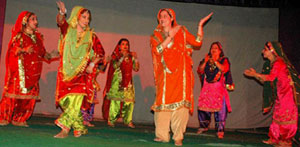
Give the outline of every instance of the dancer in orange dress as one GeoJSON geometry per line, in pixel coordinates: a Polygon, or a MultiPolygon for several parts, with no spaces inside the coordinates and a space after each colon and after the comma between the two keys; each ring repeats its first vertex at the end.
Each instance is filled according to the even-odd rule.
{"type": "Polygon", "coordinates": [[[211,17],[212,13],[200,20],[198,28],[197,39],[183,26],[177,25],[175,12],[171,9],[162,9],[158,12],[157,19],[159,24],[154,31],[154,33],[151,37],[151,44],[154,72],[156,92],[156,98],[151,110],[155,112],[154,116],[155,124],[155,133],[156,137],[153,141],[164,142],[169,142],[170,138],[169,132],[170,124],[173,134],[173,139],[176,145],[182,146],[183,134],[185,131],[189,116],[189,112],[192,113],[194,105],[193,89],[194,85],[194,78],[192,72],[192,65],[191,54],[192,50],[186,46],[191,45],[195,49],[200,49],[202,44],[203,28],[204,23],[211,17]]]}

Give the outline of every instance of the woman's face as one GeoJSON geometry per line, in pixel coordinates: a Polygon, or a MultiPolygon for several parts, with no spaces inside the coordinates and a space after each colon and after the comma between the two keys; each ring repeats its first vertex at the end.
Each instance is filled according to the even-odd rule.
{"type": "Polygon", "coordinates": [[[28,23],[27,21],[26,28],[27,28],[31,30],[36,30],[38,26],[38,23],[37,16],[33,14],[34,15],[31,15],[28,19],[28,23]]]}
{"type": "Polygon", "coordinates": [[[210,52],[212,56],[220,56],[221,51],[218,45],[217,44],[213,44],[211,48],[210,52]]]}
{"type": "Polygon", "coordinates": [[[78,20],[78,25],[82,28],[86,28],[89,24],[90,19],[90,15],[87,10],[86,12],[85,10],[85,12],[81,14],[78,20]]]}
{"type": "Polygon", "coordinates": [[[159,22],[162,27],[171,27],[173,19],[166,10],[165,10],[161,11],[161,12],[159,16],[159,22]]]}
{"type": "Polygon", "coordinates": [[[263,50],[262,51],[263,56],[264,58],[268,58],[273,55],[271,51],[267,46],[268,45],[265,45],[263,50]]]}
{"type": "Polygon", "coordinates": [[[129,50],[129,45],[128,41],[124,40],[123,40],[120,45],[120,49],[122,53],[128,52],[129,50]]]}

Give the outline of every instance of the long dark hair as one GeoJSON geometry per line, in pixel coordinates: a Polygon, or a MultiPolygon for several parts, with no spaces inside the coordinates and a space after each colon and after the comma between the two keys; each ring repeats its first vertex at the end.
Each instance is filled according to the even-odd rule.
{"type": "Polygon", "coordinates": [[[221,52],[219,56],[220,58],[224,57],[224,54],[221,43],[217,41],[215,42],[213,42],[210,47],[210,49],[208,55],[211,56],[213,56],[211,54],[211,50],[213,45],[217,45],[219,49],[220,51],[221,49],[221,52]]]}

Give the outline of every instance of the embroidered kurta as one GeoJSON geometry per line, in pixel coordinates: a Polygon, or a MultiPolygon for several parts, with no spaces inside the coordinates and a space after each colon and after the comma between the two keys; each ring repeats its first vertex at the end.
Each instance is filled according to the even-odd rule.
{"type": "Polygon", "coordinates": [[[134,88],[132,78],[132,70],[138,71],[138,68],[136,68],[136,59],[135,59],[131,56],[127,56],[129,57],[122,57],[111,62],[114,69],[113,77],[111,82],[111,86],[108,92],[106,95],[108,99],[113,100],[128,102],[134,102],[135,100],[134,88]]]}
{"type": "MultiPolygon", "coordinates": [[[[77,58],[75,57],[71,57],[68,59],[73,59],[75,60],[80,58],[80,60],[82,59],[81,65],[77,69],[73,69],[76,70],[78,74],[76,74],[69,79],[65,77],[69,77],[68,76],[64,71],[64,65],[65,63],[70,61],[63,59],[66,57],[64,53],[64,45],[66,44],[71,46],[71,44],[73,45],[77,43],[75,42],[65,42],[60,44],[63,46],[59,46],[59,49],[62,57],[60,61],[58,72],[57,82],[56,95],[56,104],[58,104],[61,99],[70,94],[73,95],[82,95],[86,96],[83,103],[83,107],[86,106],[86,102],[91,103],[93,103],[94,93],[94,89],[93,85],[96,75],[96,69],[95,67],[93,73],[89,74],[86,71],[87,66],[91,60],[92,59],[96,57],[104,57],[105,52],[100,41],[97,36],[96,36],[92,30],[88,30],[88,32],[92,35],[91,37],[91,41],[89,38],[88,42],[80,42],[80,44],[88,44],[86,50],[87,50],[87,54],[83,56],[77,58]]],[[[66,22],[68,21],[64,20],[63,23],[58,23],[61,33],[62,41],[65,41],[65,37],[68,32],[69,27],[72,27],[66,22]]],[[[72,56],[72,53],[68,53],[68,56],[72,56]]],[[[103,63],[103,60],[98,61],[103,63]]],[[[70,63],[72,63],[71,60],[70,63]]],[[[97,63],[96,66],[98,65],[97,63]]]]}
{"type": "Polygon", "coordinates": [[[224,99],[225,97],[225,100],[228,112],[231,112],[231,108],[229,98],[228,92],[227,92],[225,84],[225,79],[224,75],[229,71],[229,63],[228,58],[221,58],[220,60],[220,64],[222,64],[224,68],[224,71],[222,72],[218,69],[214,63],[211,63],[207,62],[205,66],[204,71],[198,71],[200,75],[204,75],[204,78],[199,78],[203,80],[203,87],[202,87],[198,101],[198,109],[203,111],[212,112],[216,112],[220,111],[223,105],[224,99]]]}
{"type": "Polygon", "coordinates": [[[283,60],[281,58],[277,58],[275,62],[274,61],[273,66],[269,75],[266,75],[266,80],[269,81],[273,81],[277,78],[277,97],[275,101],[274,109],[273,114],[273,122],[274,122],[281,125],[288,124],[295,124],[297,128],[298,112],[298,110],[295,103],[294,94],[293,96],[292,82],[291,78],[289,75],[287,67],[283,60]]]}
{"type": "Polygon", "coordinates": [[[39,81],[42,69],[42,62],[45,61],[44,56],[46,52],[43,43],[42,35],[36,32],[32,35],[30,35],[20,32],[13,38],[12,37],[11,43],[8,49],[6,57],[6,71],[5,84],[4,88],[3,97],[19,99],[40,99],[39,94],[39,81]],[[28,46],[32,46],[34,52],[30,53],[19,53],[20,49],[28,47],[28,46]]]}
{"type": "Polygon", "coordinates": [[[196,41],[195,37],[190,33],[188,31],[185,27],[181,27],[180,29],[174,37],[174,39],[168,46],[168,47],[163,49],[163,52],[160,48],[160,44],[164,41],[166,37],[161,30],[158,26],[154,32],[154,33],[151,37],[152,58],[153,58],[154,73],[156,92],[156,98],[151,110],[158,111],[171,111],[176,110],[180,108],[185,107],[189,109],[192,114],[193,110],[194,99],[193,92],[194,80],[192,70],[191,49],[186,46],[191,45],[195,47],[200,47],[202,43],[200,41],[196,41]]]}

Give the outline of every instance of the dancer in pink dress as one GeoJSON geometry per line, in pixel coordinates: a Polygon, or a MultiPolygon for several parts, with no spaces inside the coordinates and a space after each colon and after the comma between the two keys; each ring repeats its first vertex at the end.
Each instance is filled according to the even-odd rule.
{"type": "MultiPolygon", "coordinates": [[[[257,73],[253,68],[247,69],[244,72],[245,75],[249,77],[253,77],[265,84],[270,84],[271,88],[268,89],[273,92],[274,99],[269,102],[270,104],[268,109],[264,109],[264,112],[270,111],[270,109],[274,103],[273,118],[272,123],[269,129],[269,135],[270,139],[262,142],[272,145],[287,146],[292,146],[292,139],[295,135],[297,131],[298,109],[296,103],[298,98],[297,89],[299,89],[299,78],[295,69],[286,56],[283,51],[280,42],[267,42],[262,52],[264,57],[268,59],[264,66],[263,74],[257,73]]],[[[264,99],[267,92],[268,91],[264,90],[264,99]]]]}

